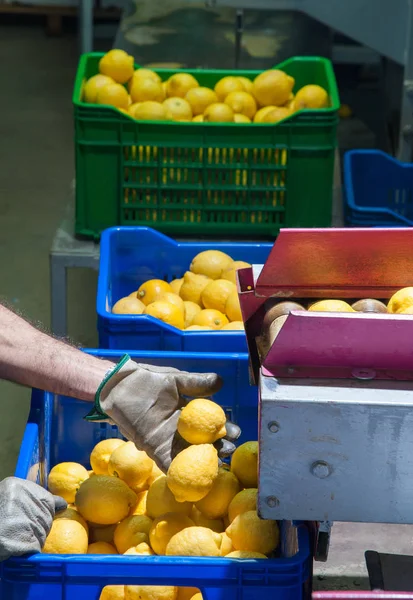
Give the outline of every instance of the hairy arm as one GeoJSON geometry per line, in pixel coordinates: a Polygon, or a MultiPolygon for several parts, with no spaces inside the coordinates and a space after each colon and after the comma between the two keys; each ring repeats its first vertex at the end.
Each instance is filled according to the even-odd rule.
{"type": "Polygon", "coordinates": [[[87,401],[92,401],[99,385],[107,372],[114,365],[110,361],[102,360],[85,354],[79,350],[38,330],[23,319],[0,304],[0,378],[9,380],[26,386],[35,387],[57,393],[78,398],[87,401]]]}

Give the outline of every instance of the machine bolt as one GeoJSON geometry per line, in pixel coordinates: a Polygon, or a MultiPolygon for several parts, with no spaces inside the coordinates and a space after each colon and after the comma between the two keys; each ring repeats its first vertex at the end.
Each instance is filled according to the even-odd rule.
{"type": "Polygon", "coordinates": [[[268,427],[269,431],[273,433],[277,433],[279,431],[280,427],[279,423],[275,421],[273,421],[268,423],[268,427]]]}
{"type": "Polygon", "coordinates": [[[270,496],[266,498],[266,502],[269,507],[272,508],[278,507],[280,503],[277,497],[273,496],[270,496]]]}
{"type": "Polygon", "coordinates": [[[319,460],[321,461],[315,461],[311,466],[310,470],[313,475],[318,478],[323,479],[328,477],[332,472],[332,468],[327,462],[323,461],[319,460]]]}
{"type": "Polygon", "coordinates": [[[289,367],[287,370],[287,373],[290,374],[294,374],[295,370],[293,367],[289,367]]]}

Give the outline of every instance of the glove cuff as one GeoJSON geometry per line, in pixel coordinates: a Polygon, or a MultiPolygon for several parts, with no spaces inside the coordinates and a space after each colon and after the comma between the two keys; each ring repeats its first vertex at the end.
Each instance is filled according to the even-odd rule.
{"type": "Polygon", "coordinates": [[[109,370],[105,377],[102,381],[97,390],[95,395],[93,408],[91,410],[84,418],[88,421],[100,421],[107,420],[110,418],[102,409],[100,400],[102,391],[105,386],[116,373],[118,373],[130,358],[129,354],[125,354],[115,366],[114,368],[109,370]]]}

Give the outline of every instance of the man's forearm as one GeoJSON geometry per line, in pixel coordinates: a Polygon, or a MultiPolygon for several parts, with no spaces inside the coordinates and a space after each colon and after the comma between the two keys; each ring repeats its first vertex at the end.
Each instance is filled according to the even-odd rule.
{"type": "Polygon", "coordinates": [[[38,330],[8,309],[0,304],[0,377],[20,384],[74,397],[88,401],[92,401],[96,391],[106,373],[113,363],[90,356],[38,330]]]}

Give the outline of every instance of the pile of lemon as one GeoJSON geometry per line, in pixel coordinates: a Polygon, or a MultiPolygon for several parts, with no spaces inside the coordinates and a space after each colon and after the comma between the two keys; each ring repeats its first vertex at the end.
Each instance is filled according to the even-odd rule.
{"type": "MultiPolygon", "coordinates": [[[[257,516],[258,444],[255,440],[238,446],[232,457],[231,466],[219,466],[218,455],[213,443],[226,435],[226,417],[222,408],[210,400],[196,398],[183,408],[178,423],[178,432],[190,444],[173,459],[165,476],[145,452],[138,450],[134,444],[116,438],[103,440],[94,447],[90,456],[91,472],[79,463],[67,462],[56,465],[49,474],[48,485],[50,491],[65,498],[70,507],[56,515],[42,552],[64,554],[122,554],[143,557],[153,555],[180,556],[206,556],[245,559],[265,559],[272,555],[279,543],[279,531],[276,521],[262,520],[257,516]]],[[[201,590],[194,588],[178,588],[174,586],[107,586],[102,591],[101,600],[127,599],[132,600],[202,600],[201,590]]]]}
{"type": "Polygon", "coordinates": [[[144,283],[135,291],[115,303],[112,309],[113,314],[147,314],[179,329],[183,329],[187,331],[204,330],[244,330],[236,283],[236,271],[242,268],[251,267],[249,263],[242,261],[235,261],[226,253],[216,250],[207,250],[196,255],[183,277],[169,282],[157,279],[151,279],[144,283]]]}
{"type": "Polygon", "coordinates": [[[253,81],[243,76],[225,76],[218,81],[213,89],[201,85],[193,75],[183,72],[175,73],[165,81],[151,69],[139,68],[135,70],[133,57],[122,50],[114,49],[105,54],[99,62],[99,73],[88,79],[84,86],[83,100],[88,103],[113,106],[137,120],[146,120],[196,122],[275,123],[290,116],[296,111],[307,108],[314,109],[329,107],[329,97],[325,89],[318,85],[305,85],[294,94],[295,79],[280,70],[273,69],[260,73],[253,81]]]}

